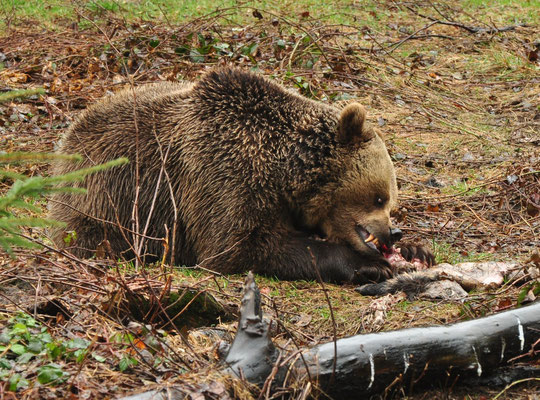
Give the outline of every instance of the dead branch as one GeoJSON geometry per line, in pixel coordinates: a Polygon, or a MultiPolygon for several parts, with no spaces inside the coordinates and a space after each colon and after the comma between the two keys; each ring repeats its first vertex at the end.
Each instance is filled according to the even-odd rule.
{"type": "Polygon", "coordinates": [[[421,17],[432,21],[432,25],[437,24],[457,27],[465,30],[470,33],[476,34],[480,33],[493,34],[503,32],[512,31],[520,27],[527,27],[530,25],[521,23],[519,24],[511,25],[499,28],[495,27],[483,27],[471,26],[463,24],[458,22],[447,20],[441,20],[419,12],[412,7],[407,5],[404,6],[415,14],[421,17]]]}

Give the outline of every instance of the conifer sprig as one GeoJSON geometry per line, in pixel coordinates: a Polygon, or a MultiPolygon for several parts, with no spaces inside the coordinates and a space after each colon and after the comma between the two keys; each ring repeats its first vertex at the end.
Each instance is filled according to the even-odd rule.
{"type": "MultiPolygon", "coordinates": [[[[81,169],[57,176],[37,176],[29,177],[0,167],[0,178],[13,180],[14,182],[11,187],[4,195],[0,196],[0,245],[8,254],[13,255],[13,247],[35,248],[40,246],[20,236],[22,227],[40,227],[63,226],[61,222],[31,215],[33,213],[41,213],[41,208],[35,204],[43,197],[57,192],[86,193],[86,189],[69,186],[69,184],[83,180],[87,175],[127,163],[127,158],[121,158],[99,165],[81,169]]],[[[24,162],[40,162],[58,160],[64,160],[77,162],[81,160],[81,156],[60,155],[48,153],[2,153],[0,157],[0,164],[14,164],[24,162]]]]}

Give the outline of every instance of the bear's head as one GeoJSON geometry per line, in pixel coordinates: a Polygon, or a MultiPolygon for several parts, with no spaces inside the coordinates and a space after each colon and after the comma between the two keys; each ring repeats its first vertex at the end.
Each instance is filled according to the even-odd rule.
{"type": "Polygon", "coordinates": [[[329,241],[347,243],[357,251],[372,256],[383,254],[391,249],[392,245],[401,238],[401,230],[392,228],[389,212],[397,205],[397,187],[395,170],[383,140],[366,121],[366,112],[363,106],[357,103],[352,103],[345,107],[340,114],[335,135],[337,151],[340,157],[338,178],[319,193],[318,199],[314,199],[316,203],[323,206],[311,214],[312,218],[308,215],[308,225],[317,227],[329,241]]]}

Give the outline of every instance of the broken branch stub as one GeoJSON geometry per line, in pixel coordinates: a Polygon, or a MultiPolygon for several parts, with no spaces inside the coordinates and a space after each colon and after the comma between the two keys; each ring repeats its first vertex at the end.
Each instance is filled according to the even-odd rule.
{"type": "Polygon", "coordinates": [[[227,365],[226,372],[238,377],[242,377],[254,384],[262,384],[271,372],[278,355],[278,352],[269,337],[269,323],[263,319],[261,305],[261,297],[260,292],[255,282],[253,274],[249,272],[246,279],[244,289],[244,294],[240,311],[240,318],[236,336],[225,359],[227,365]]]}

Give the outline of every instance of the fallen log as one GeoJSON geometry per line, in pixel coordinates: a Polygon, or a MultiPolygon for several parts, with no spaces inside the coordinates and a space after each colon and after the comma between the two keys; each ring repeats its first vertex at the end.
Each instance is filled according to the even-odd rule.
{"type": "MultiPolygon", "coordinates": [[[[316,347],[303,354],[307,365],[297,367],[309,370],[310,374],[317,377],[320,385],[328,393],[336,397],[361,393],[369,394],[378,393],[385,390],[391,385],[410,387],[435,385],[439,387],[449,386],[457,380],[493,374],[497,367],[506,365],[510,359],[528,352],[533,344],[540,339],[540,302],[529,306],[479,319],[446,326],[418,328],[349,337],[337,341],[337,357],[335,374],[333,369],[335,353],[333,343],[327,343],[316,347]]],[[[540,367],[537,371],[540,376],[540,367]]]]}
{"type": "MultiPolygon", "coordinates": [[[[408,390],[421,386],[449,387],[459,381],[472,380],[477,383],[496,372],[499,367],[510,368],[514,358],[520,356],[520,362],[540,359],[540,301],[521,308],[478,319],[445,326],[405,329],[396,331],[354,336],[316,346],[303,352],[303,358],[297,357],[292,361],[277,365],[278,351],[269,339],[267,322],[262,318],[259,290],[251,273],[247,276],[237,335],[226,357],[223,372],[259,385],[263,383],[270,375],[275,387],[287,385],[286,379],[294,377],[295,381],[311,379],[327,396],[337,398],[360,397],[404,388],[408,390]]],[[[130,400],[169,398],[171,387],[168,393],[157,390],[126,398],[130,400]]],[[[540,376],[540,367],[534,366],[525,369],[528,376],[540,376]]]]}

